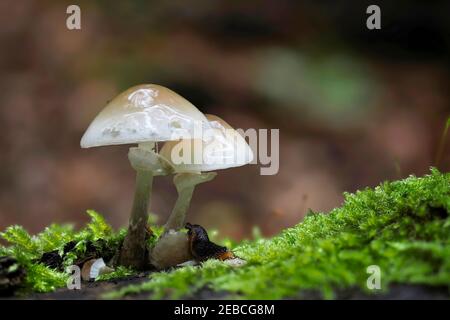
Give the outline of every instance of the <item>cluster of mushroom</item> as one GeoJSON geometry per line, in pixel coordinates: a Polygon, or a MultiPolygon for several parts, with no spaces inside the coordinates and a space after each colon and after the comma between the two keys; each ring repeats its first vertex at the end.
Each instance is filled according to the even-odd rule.
{"type": "Polygon", "coordinates": [[[253,153],[243,137],[222,119],[216,116],[202,114],[197,108],[184,98],[167,88],[152,84],[145,84],[133,87],[121,93],[107,104],[90,125],[83,136],[80,143],[82,148],[124,144],[138,144],[129,149],[128,157],[131,165],[136,172],[136,189],[127,234],[117,258],[118,264],[142,270],[150,263],[159,268],[165,268],[182,263],[192,258],[187,234],[183,230],[187,211],[196,185],[212,180],[217,175],[212,171],[245,165],[253,160],[253,153]],[[153,249],[147,248],[147,231],[148,211],[153,177],[174,174],[174,182],[179,196],[165,227],[165,231],[153,249]],[[158,142],[165,143],[158,154],[158,142]]]}

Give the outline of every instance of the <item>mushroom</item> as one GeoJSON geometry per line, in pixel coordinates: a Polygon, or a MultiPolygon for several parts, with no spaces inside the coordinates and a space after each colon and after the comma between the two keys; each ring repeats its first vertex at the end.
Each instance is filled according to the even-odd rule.
{"type": "Polygon", "coordinates": [[[221,118],[213,115],[206,115],[210,128],[206,130],[204,139],[186,139],[178,141],[170,141],[165,143],[160,152],[160,155],[167,159],[177,174],[175,176],[173,180],[178,192],[178,198],[170,216],[165,226],[166,231],[171,229],[178,230],[184,226],[186,214],[196,185],[211,180],[216,176],[216,172],[204,172],[241,166],[250,163],[253,159],[253,152],[243,137],[221,118]]]}
{"type": "Polygon", "coordinates": [[[114,270],[106,265],[102,257],[98,259],[92,259],[84,263],[82,269],[81,273],[83,281],[87,281],[94,280],[101,275],[113,272],[114,270]]]}
{"type": "Polygon", "coordinates": [[[184,231],[180,230],[183,226],[187,211],[196,185],[211,180],[216,176],[216,172],[201,172],[241,166],[253,161],[253,153],[243,137],[223,120],[216,116],[206,115],[210,128],[206,128],[204,139],[185,139],[178,141],[170,141],[166,142],[160,152],[160,156],[165,157],[176,173],[174,181],[178,194],[178,198],[170,216],[165,225],[165,230],[151,251],[150,257],[150,263],[159,269],[182,265],[193,257],[189,242],[189,237],[184,231]]]}
{"type": "Polygon", "coordinates": [[[129,144],[137,144],[137,146],[129,149],[128,157],[132,167],[136,172],[136,188],[128,230],[118,257],[118,264],[137,269],[144,269],[147,261],[146,231],[149,201],[154,176],[170,174],[173,170],[171,165],[155,151],[155,143],[162,141],[176,140],[182,138],[197,138],[196,127],[209,128],[208,122],[204,115],[193,105],[184,98],[167,88],[153,84],[143,84],[131,88],[121,93],[106,105],[93,121],[84,134],[80,143],[82,148],[112,145],[129,144]]]}

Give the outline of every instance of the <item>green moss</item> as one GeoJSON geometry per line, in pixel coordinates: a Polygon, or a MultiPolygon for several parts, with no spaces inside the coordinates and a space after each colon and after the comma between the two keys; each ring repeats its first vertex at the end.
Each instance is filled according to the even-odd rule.
{"type": "Polygon", "coordinates": [[[112,255],[120,244],[126,232],[123,230],[113,234],[111,227],[107,224],[102,216],[93,210],[88,210],[87,213],[91,218],[91,222],[84,228],[76,233],[71,225],[58,225],[54,224],[48,227],[42,232],[32,237],[23,227],[17,225],[8,227],[4,232],[0,233],[0,237],[7,241],[10,246],[4,247],[0,247],[0,256],[10,256],[16,258],[20,267],[24,268],[26,272],[25,285],[24,289],[39,292],[45,292],[52,291],[57,288],[65,286],[68,276],[64,271],[64,267],[71,265],[84,256],[88,246],[94,247],[89,249],[112,255]],[[57,251],[62,260],[62,266],[53,269],[43,263],[39,262],[44,253],[48,253],[53,251],[57,251]],[[71,250],[67,249],[67,244],[71,244],[71,250]]]}
{"type": "Polygon", "coordinates": [[[47,250],[53,250],[65,244],[67,239],[71,237],[67,235],[72,232],[70,227],[64,226],[59,226],[53,225],[46,228],[44,232],[36,236],[30,236],[24,228],[15,225],[7,228],[0,236],[11,244],[11,246],[0,248],[0,256],[11,256],[17,259],[19,266],[25,268],[26,272],[26,277],[25,282],[26,286],[34,291],[43,292],[50,291],[65,284],[66,277],[63,273],[55,271],[35,261],[47,250]]]}
{"type": "Polygon", "coordinates": [[[186,267],[167,272],[153,273],[147,283],[131,286],[106,294],[106,298],[118,298],[138,292],[148,292],[150,298],[177,298],[189,296],[204,288],[219,292],[226,292],[231,298],[272,299],[299,297],[304,290],[320,290],[325,298],[332,298],[337,289],[356,287],[366,290],[367,266],[378,265],[381,269],[382,288],[386,291],[391,283],[436,285],[450,287],[450,174],[443,174],[432,168],[431,174],[421,178],[413,177],[394,182],[386,182],[373,189],[367,189],[351,194],[345,194],[345,202],[342,207],[333,210],[328,214],[310,212],[302,223],[286,230],[272,239],[259,239],[242,243],[234,248],[234,252],[248,262],[244,267],[234,268],[215,260],[210,260],[197,267],[186,267]]]}
{"type": "Polygon", "coordinates": [[[135,276],[137,272],[131,269],[121,266],[119,266],[111,273],[104,274],[95,279],[95,281],[107,281],[115,279],[125,278],[135,276]]]}

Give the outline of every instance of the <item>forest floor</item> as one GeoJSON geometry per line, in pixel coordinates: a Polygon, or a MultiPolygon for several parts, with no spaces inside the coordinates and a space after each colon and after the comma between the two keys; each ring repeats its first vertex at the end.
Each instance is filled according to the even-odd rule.
{"type": "MultiPolygon", "coordinates": [[[[446,300],[450,299],[450,295],[446,287],[437,287],[422,285],[391,285],[389,292],[384,292],[368,294],[356,287],[348,289],[336,291],[336,299],[351,300],[365,299],[376,300],[384,299],[393,300],[401,300],[405,299],[420,300],[446,300]]],[[[61,288],[49,293],[35,293],[17,298],[20,299],[47,300],[95,300],[102,299],[106,293],[131,285],[140,285],[149,279],[144,275],[140,276],[106,281],[94,282],[83,282],[80,290],[70,290],[65,288],[61,288]]],[[[227,292],[216,292],[205,287],[197,292],[193,295],[182,298],[187,299],[194,299],[207,300],[226,299],[227,292]]],[[[320,292],[311,290],[301,292],[295,297],[291,297],[291,299],[313,300],[324,299],[320,292]]],[[[149,299],[149,292],[140,292],[135,294],[128,295],[123,299],[144,300],[149,299]]]]}

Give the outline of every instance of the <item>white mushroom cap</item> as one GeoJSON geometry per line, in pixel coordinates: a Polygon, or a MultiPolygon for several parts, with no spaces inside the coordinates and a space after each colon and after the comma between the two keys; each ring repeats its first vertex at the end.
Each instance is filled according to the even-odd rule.
{"type": "Polygon", "coordinates": [[[102,257],[98,259],[92,259],[85,262],[82,268],[81,275],[82,273],[82,279],[86,281],[89,281],[98,277],[103,274],[110,273],[114,271],[113,269],[108,267],[105,263],[102,257]]]}
{"type": "Polygon", "coordinates": [[[210,128],[205,130],[205,135],[203,140],[199,139],[188,139],[166,142],[160,152],[160,155],[166,158],[179,173],[186,172],[192,172],[211,171],[241,166],[250,163],[253,159],[253,153],[250,147],[242,136],[227,123],[222,119],[214,115],[205,115],[209,122],[210,128]],[[188,155],[184,154],[188,151],[188,155]]]}
{"type": "Polygon", "coordinates": [[[99,146],[175,140],[181,137],[197,137],[194,133],[194,127],[204,125],[208,123],[204,115],[191,103],[170,89],[154,84],[144,84],[129,88],[110,101],[106,106],[97,116],[90,125],[83,136],[80,143],[81,147],[86,148],[99,146]]]}

